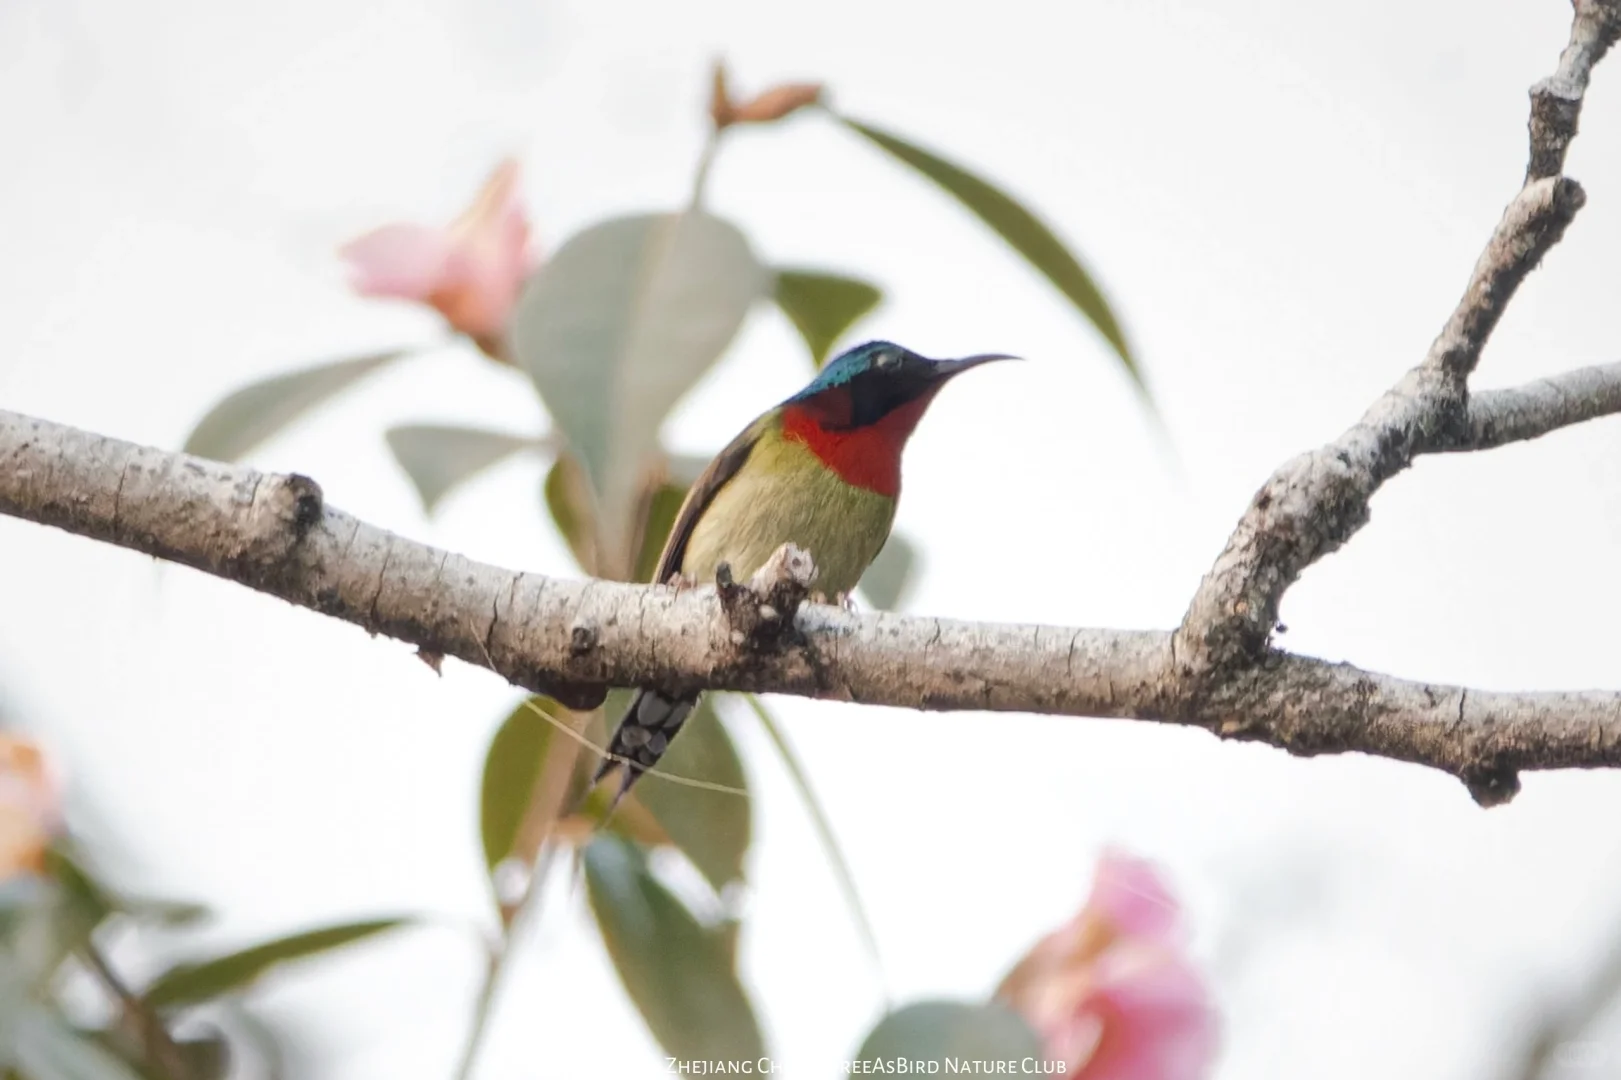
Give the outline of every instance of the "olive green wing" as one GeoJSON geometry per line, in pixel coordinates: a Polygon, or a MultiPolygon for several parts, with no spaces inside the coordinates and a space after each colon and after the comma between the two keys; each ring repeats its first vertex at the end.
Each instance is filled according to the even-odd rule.
{"type": "Polygon", "coordinates": [[[754,421],[715,457],[692,485],[677,515],[659,559],[654,576],[654,583],[667,583],[672,575],[681,571],[688,544],[698,521],[711,504],[716,494],[741,470],[764,432],[777,418],[777,410],[773,410],[754,421]]]}

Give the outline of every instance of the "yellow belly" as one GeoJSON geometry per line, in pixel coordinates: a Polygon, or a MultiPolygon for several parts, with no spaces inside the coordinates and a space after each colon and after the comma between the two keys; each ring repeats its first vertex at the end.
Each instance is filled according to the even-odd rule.
{"type": "Polygon", "coordinates": [[[729,562],[735,579],[745,581],[782,545],[791,542],[809,552],[818,570],[812,589],[828,596],[850,592],[881,549],[889,533],[895,510],[895,500],[848,485],[820,464],[802,443],[785,440],[773,433],[759,440],[744,467],[713,496],[712,501],[693,529],[682,564],[682,572],[700,582],[712,580],[718,563],[729,562]]]}

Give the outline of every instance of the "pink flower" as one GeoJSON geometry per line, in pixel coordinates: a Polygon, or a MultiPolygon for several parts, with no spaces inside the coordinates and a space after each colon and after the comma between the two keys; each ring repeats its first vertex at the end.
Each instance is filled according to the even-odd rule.
{"type": "Polygon", "coordinates": [[[0,881],[24,874],[43,872],[46,851],[59,827],[60,803],[58,787],[39,748],[29,741],[10,735],[0,734],[0,881]]]}
{"type": "Polygon", "coordinates": [[[440,312],[453,328],[468,335],[495,359],[505,359],[502,341],[515,303],[534,262],[528,250],[530,227],[518,198],[519,164],[509,159],[497,166],[470,208],[446,228],[406,224],[386,225],[349,242],[339,252],[351,265],[351,285],[364,296],[405,298],[428,304],[440,312]]]}
{"type": "Polygon", "coordinates": [[[1004,980],[995,995],[1019,1012],[1043,1040],[1049,1058],[1065,1063],[1065,1075],[1084,1080],[1196,1080],[1208,1074],[1216,1048],[1217,1022],[1202,980],[1177,946],[1178,906],[1149,863],[1111,850],[1101,858],[1087,903],[1075,918],[1037,943],[1004,980]]]}

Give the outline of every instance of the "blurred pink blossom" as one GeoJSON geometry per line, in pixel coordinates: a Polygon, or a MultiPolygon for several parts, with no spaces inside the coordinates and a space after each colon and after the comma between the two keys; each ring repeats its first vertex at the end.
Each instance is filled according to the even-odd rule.
{"type": "Polygon", "coordinates": [[[30,741],[9,734],[0,734],[0,882],[15,876],[43,871],[46,851],[60,826],[60,795],[58,785],[38,747],[30,741]]]}
{"type": "Polygon", "coordinates": [[[1201,978],[1183,954],[1178,941],[1179,908],[1150,863],[1110,850],[1099,861],[1090,897],[1076,917],[1037,943],[1004,980],[995,995],[1021,1013],[1043,1040],[1050,1059],[1065,1063],[1065,1075],[1083,1080],[1198,1080],[1210,1073],[1217,1042],[1217,1020],[1201,978]]]}
{"type": "Polygon", "coordinates": [[[519,163],[508,158],[495,169],[470,208],[445,228],[400,223],[383,226],[346,244],[339,252],[351,265],[351,285],[364,296],[405,298],[428,304],[440,312],[453,328],[468,335],[495,359],[506,359],[502,343],[513,308],[535,260],[528,249],[530,226],[518,197],[520,172],[519,163]]]}

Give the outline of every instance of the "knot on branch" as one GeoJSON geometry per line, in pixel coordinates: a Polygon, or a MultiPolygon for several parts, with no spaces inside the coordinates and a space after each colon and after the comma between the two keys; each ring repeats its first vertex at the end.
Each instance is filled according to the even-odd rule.
{"type": "Polygon", "coordinates": [[[746,585],[735,582],[730,564],[722,563],[716,568],[716,584],[727,623],[731,643],[738,648],[758,652],[778,648],[792,631],[794,615],[809,593],[809,588],[818,571],[809,553],[793,544],[783,544],[754,574],[746,585]]]}
{"type": "Polygon", "coordinates": [[[319,485],[307,476],[292,474],[283,476],[263,476],[255,490],[249,523],[239,557],[241,561],[269,569],[285,563],[322,517],[324,512],[324,495],[319,485]]]}
{"type": "Polygon", "coordinates": [[[1517,770],[1509,765],[1498,763],[1478,763],[1465,766],[1458,775],[1477,804],[1485,809],[1509,803],[1519,792],[1521,785],[1517,770]]]}

